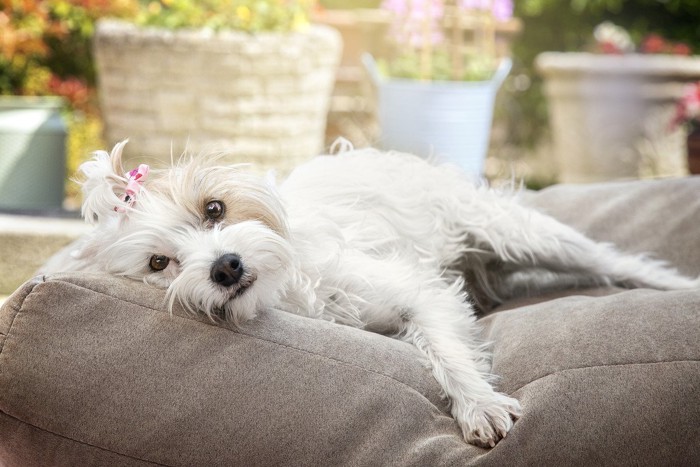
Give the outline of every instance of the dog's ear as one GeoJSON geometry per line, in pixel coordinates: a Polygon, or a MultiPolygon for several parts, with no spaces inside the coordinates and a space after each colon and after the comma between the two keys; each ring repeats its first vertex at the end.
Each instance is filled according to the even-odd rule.
{"type": "Polygon", "coordinates": [[[93,159],[82,164],[79,169],[83,177],[82,184],[83,199],[82,214],[86,221],[93,223],[97,223],[118,215],[116,207],[122,205],[124,201],[119,197],[125,192],[128,181],[124,174],[122,163],[122,151],[128,140],[115,144],[110,154],[105,151],[97,151],[93,153],[93,159]]]}

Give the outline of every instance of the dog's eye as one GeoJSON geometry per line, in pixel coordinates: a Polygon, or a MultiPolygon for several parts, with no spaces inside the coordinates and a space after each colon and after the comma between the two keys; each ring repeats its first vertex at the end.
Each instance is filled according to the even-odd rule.
{"type": "Polygon", "coordinates": [[[150,268],[154,271],[161,271],[165,269],[168,265],[171,259],[164,255],[153,255],[150,259],[149,264],[150,268]]]}
{"type": "Polygon", "coordinates": [[[225,211],[225,207],[222,201],[214,200],[209,202],[206,206],[206,217],[212,220],[216,220],[222,217],[225,211]]]}

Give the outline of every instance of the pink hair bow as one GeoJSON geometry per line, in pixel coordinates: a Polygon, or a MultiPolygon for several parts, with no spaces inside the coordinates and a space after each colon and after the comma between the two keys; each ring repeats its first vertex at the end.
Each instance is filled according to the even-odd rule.
{"type": "MultiPolygon", "coordinates": [[[[125,192],[121,199],[129,206],[133,206],[136,196],[139,192],[143,183],[147,177],[149,172],[149,166],[145,164],[141,164],[136,168],[124,175],[127,179],[127,183],[125,192]]],[[[114,207],[116,212],[125,212],[125,208],[121,206],[114,207]]]]}

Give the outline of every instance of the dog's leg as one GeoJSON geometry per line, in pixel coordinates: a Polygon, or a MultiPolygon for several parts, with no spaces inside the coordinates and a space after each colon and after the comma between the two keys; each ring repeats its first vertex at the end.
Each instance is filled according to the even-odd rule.
{"type": "Polygon", "coordinates": [[[503,262],[528,267],[534,267],[569,273],[576,272],[587,274],[595,281],[602,284],[615,284],[627,287],[646,287],[664,290],[684,289],[700,287],[700,280],[685,277],[661,261],[651,259],[643,255],[627,254],[620,252],[610,244],[595,242],[584,235],[546,215],[513,203],[500,211],[508,214],[491,218],[488,228],[470,233],[476,242],[495,252],[496,256],[503,262]]]}
{"type": "Polygon", "coordinates": [[[521,409],[517,400],[495,391],[489,382],[490,367],[485,349],[479,344],[474,314],[460,282],[449,284],[436,271],[419,269],[418,264],[399,258],[381,260],[361,255],[352,255],[341,264],[347,268],[342,289],[360,297],[356,306],[361,309],[362,321],[366,323],[365,329],[385,333],[393,333],[400,339],[413,344],[428,357],[434,375],[450,402],[451,411],[467,442],[485,447],[494,446],[513,427],[513,420],[521,415],[521,409]]]}
{"type": "Polygon", "coordinates": [[[484,447],[492,447],[505,436],[521,413],[521,408],[517,400],[494,390],[488,381],[490,377],[485,371],[487,356],[478,343],[475,333],[475,325],[472,311],[460,291],[460,283],[446,289],[425,289],[413,297],[404,317],[405,321],[401,338],[417,346],[430,360],[433,374],[449,399],[451,412],[462,431],[465,441],[484,447]]]}

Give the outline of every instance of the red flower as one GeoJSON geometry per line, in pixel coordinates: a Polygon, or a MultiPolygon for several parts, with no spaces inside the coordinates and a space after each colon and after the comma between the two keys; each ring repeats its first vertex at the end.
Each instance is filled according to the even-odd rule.
{"type": "Polygon", "coordinates": [[[657,34],[649,34],[642,42],[640,47],[641,53],[652,54],[670,54],[687,56],[691,54],[691,49],[686,43],[676,43],[665,40],[664,38],[657,34]]]}
{"type": "Polygon", "coordinates": [[[608,41],[598,43],[600,53],[607,54],[621,55],[623,52],[617,45],[608,41]]]}
{"type": "Polygon", "coordinates": [[[664,53],[667,48],[667,44],[665,40],[660,36],[656,34],[649,34],[642,42],[641,47],[641,51],[644,53],[654,54],[655,53],[664,53]]]}
{"type": "Polygon", "coordinates": [[[680,55],[687,56],[691,55],[691,49],[687,44],[683,43],[677,43],[672,45],[672,53],[676,55],[680,55]]]}
{"type": "Polygon", "coordinates": [[[89,100],[89,90],[85,82],[79,79],[71,77],[64,80],[53,74],[48,83],[49,91],[53,94],[64,97],[70,102],[73,107],[80,108],[85,107],[89,100]]]}

